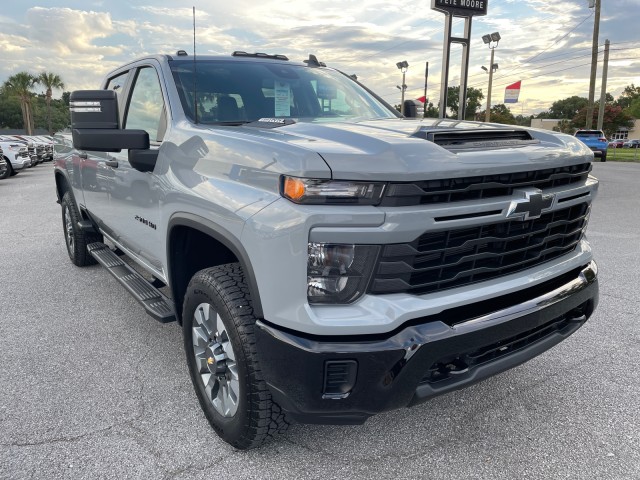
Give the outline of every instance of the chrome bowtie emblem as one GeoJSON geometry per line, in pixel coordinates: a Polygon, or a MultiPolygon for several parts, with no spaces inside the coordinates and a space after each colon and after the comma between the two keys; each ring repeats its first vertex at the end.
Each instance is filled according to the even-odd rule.
{"type": "Polygon", "coordinates": [[[507,218],[519,218],[524,221],[532,219],[536,219],[540,217],[543,210],[550,208],[553,204],[554,198],[554,194],[543,194],[540,189],[531,188],[529,189],[518,189],[514,191],[514,196],[520,196],[521,198],[512,200],[507,212],[507,218]]]}

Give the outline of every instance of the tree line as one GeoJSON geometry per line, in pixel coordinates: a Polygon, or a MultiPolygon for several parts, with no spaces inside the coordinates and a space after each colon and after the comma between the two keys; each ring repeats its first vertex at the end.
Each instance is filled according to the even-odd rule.
{"type": "Polygon", "coordinates": [[[24,129],[27,135],[31,135],[36,128],[46,129],[51,134],[69,125],[69,92],[63,92],[61,99],[53,99],[53,91],[64,89],[64,83],[58,74],[44,71],[37,75],[26,72],[19,72],[9,77],[0,87],[0,129],[24,129]],[[44,93],[38,94],[34,91],[38,85],[45,89],[44,93]]]}
{"type": "MultiPolygon", "coordinates": [[[[27,72],[20,72],[8,78],[0,87],[0,129],[24,129],[29,136],[37,128],[46,129],[51,134],[68,126],[70,122],[68,107],[70,92],[63,92],[61,99],[52,99],[53,90],[64,89],[64,83],[58,74],[44,71],[36,76],[27,72]],[[37,95],[33,90],[38,86],[44,87],[45,92],[37,95]]],[[[497,123],[529,126],[533,118],[560,119],[560,125],[554,129],[568,134],[586,125],[588,98],[573,96],[553,102],[549,109],[536,115],[514,115],[506,105],[498,104],[491,107],[491,121],[497,123]]],[[[620,96],[615,100],[611,94],[606,93],[603,129],[607,137],[611,137],[621,128],[633,128],[635,119],[640,118],[640,88],[632,84],[625,87],[620,96]]],[[[484,96],[481,89],[468,87],[465,116],[467,120],[483,120],[481,107],[484,96]]],[[[447,92],[448,118],[457,118],[459,105],[459,86],[449,87],[447,92]]],[[[430,101],[426,106],[426,116],[435,118],[439,116],[438,108],[430,101]]],[[[597,123],[599,104],[598,99],[593,110],[593,125],[597,123]]],[[[400,111],[400,105],[395,106],[400,111]]]]}
{"type": "MultiPolygon", "coordinates": [[[[586,125],[586,120],[588,101],[587,97],[574,96],[555,101],[549,109],[536,115],[514,115],[505,104],[498,104],[491,107],[491,121],[496,123],[529,126],[533,118],[557,119],[561,121],[556,130],[571,134],[586,125]]],[[[640,88],[632,84],[625,87],[620,96],[616,99],[610,94],[606,93],[603,127],[606,136],[611,137],[621,128],[633,128],[635,119],[640,118],[640,88]]],[[[480,110],[484,96],[481,89],[469,87],[467,92],[465,120],[484,120],[484,110],[480,110]]],[[[447,96],[448,118],[457,118],[459,106],[459,86],[448,87],[447,96]]],[[[426,106],[426,116],[433,118],[439,117],[439,109],[430,101],[426,106]]],[[[596,125],[599,109],[599,100],[594,104],[593,119],[593,125],[596,125]]],[[[400,105],[395,106],[400,111],[400,105]]]]}

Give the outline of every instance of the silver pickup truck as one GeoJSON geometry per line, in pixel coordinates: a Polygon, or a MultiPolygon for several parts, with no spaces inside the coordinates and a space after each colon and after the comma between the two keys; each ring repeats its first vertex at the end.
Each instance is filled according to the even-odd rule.
{"type": "Polygon", "coordinates": [[[229,56],[192,58],[182,53],[141,58],[108,73],[99,90],[72,92],[71,101],[73,147],[56,156],[55,178],[69,258],[79,267],[99,261],[151,315],[162,322],[176,321],[182,326],[187,362],[197,397],[211,425],[224,440],[238,448],[252,448],[285,429],[289,423],[359,424],[378,412],[410,406],[474,383],[531,359],[568,337],[587,321],[598,302],[597,270],[585,232],[599,182],[590,175],[593,153],[573,136],[516,127],[449,120],[405,118],[357,81],[311,57],[299,64],[283,56],[237,52],[229,56]]]}

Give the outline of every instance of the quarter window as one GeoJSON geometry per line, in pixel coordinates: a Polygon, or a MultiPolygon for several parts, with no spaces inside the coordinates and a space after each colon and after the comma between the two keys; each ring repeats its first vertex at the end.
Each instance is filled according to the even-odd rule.
{"type": "Polygon", "coordinates": [[[128,74],[128,71],[127,71],[109,80],[107,87],[107,90],[113,90],[118,93],[122,91],[125,82],[128,74]]]}

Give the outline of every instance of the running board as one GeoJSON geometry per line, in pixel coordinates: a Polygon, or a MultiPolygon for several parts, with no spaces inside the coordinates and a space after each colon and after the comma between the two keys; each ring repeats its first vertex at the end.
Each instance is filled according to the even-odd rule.
{"type": "Polygon", "coordinates": [[[175,321],[176,319],[172,302],[157,289],[152,286],[146,279],[126,263],[104,243],[98,242],[88,244],[87,249],[96,260],[99,263],[123,285],[134,298],[140,302],[148,314],[157,320],[163,323],[175,321]]]}

